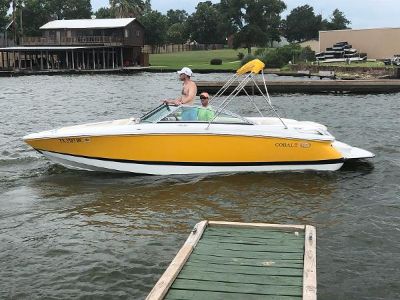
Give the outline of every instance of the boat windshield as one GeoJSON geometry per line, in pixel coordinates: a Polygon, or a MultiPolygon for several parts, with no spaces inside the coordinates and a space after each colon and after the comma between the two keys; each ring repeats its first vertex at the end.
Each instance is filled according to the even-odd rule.
{"type": "Polygon", "coordinates": [[[233,124],[244,124],[248,125],[252,124],[250,121],[227,110],[223,110],[216,115],[216,112],[211,106],[206,108],[199,106],[179,106],[163,104],[141,117],[140,121],[144,123],[174,123],[178,122],[195,123],[208,123],[233,124]]]}

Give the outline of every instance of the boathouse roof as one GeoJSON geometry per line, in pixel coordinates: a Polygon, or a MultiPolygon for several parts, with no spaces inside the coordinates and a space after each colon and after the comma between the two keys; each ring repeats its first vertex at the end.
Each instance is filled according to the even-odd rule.
{"type": "Polygon", "coordinates": [[[40,29],[97,29],[116,28],[120,28],[125,27],[137,18],[114,18],[112,19],[86,19],[64,20],[57,20],[51,21],[40,27],[40,29]]]}

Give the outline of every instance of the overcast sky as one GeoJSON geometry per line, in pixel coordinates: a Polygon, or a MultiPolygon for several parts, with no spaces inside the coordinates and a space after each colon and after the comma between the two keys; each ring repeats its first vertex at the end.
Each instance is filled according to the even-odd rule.
{"type": "MultiPolygon", "coordinates": [[[[306,1],[300,0],[284,0],[288,8],[284,15],[288,14],[295,7],[307,4],[313,7],[315,12],[322,15],[325,18],[329,18],[335,8],[337,8],[344,13],[347,18],[351,21],[350,27],[355,29],[368,28],[393,27],[400,27],[400,0],[311,0],[306,1]]],[[[194,11],[197,4],[202,1],[190,0],[151,0],[153,9],[165,13],[169,9],[183,9],[190,13],[194,11]]],[[[109,4],[109,0],[91,0],[94,11],[109,4]]],[[[220,0],[211,0],[216,4],[220,0]]]]}

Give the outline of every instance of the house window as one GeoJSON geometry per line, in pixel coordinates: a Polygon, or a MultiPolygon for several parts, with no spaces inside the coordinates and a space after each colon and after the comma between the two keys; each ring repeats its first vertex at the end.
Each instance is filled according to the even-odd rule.
{"type": "Polygon", "coordinates": [[[136,32],[136,36],[139,37],[140,37],[140,31],[138,29],[136,32]]]}
{"type": "Polygon", "coordinates": [[[124,34],[125,38],[128,38],[129,36],[129,31],[126,29],[125,28],[124,34]]]}

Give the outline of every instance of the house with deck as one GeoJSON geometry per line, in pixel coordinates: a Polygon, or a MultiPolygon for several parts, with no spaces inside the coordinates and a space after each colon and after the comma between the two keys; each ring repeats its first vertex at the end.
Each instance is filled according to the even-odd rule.
{"type": "Polygon", "coordinates": [[[42,37],[22,37],[20,46],[0,48],[0,67],[5,70],[109,70],[148,65],[148,60],[142,52],[144,44],[144,27],[134,18],[122,18],[118,19],[88,19],[66,20],[55,20],[47,23],[39,28],[42,32],[42,37]]]}

